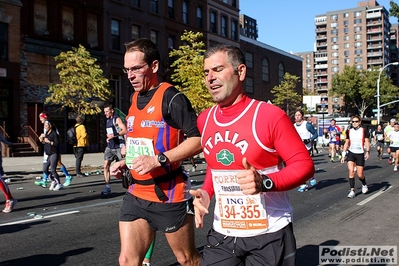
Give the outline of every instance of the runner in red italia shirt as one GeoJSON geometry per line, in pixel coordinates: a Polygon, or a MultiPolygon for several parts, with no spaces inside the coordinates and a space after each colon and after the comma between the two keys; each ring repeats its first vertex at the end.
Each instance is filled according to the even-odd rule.
{"type": "Polygon", "coordinates": [[[295,265],[296,246],[292,226],[292,207],[289,201],[288,191],[302,184],[314,174],[313,162],[288,116],[279,108],[265,102],[251,99],[244,94],[244,84],[246,73],[245,59],[241,51],[236,47],[224,44],[209,48],[204,57],[204,70],[207,87],[217,105],[201,113],[197,121],[200,132],[203,151],[208,167],[203,187],[191,192],[194,197],[196,227],[203,227],[203,216],[208,213],[210,200],[214,195],[216,200],[213,227],[209,232],[200,265],[295,265]]]}

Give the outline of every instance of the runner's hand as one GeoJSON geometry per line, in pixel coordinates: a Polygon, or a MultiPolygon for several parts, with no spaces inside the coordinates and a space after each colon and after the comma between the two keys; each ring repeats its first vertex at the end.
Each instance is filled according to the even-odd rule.
{"type": "Polygon", "coordinates": [[[195,216],[195,220],[196,228],[203,228],[203,219],[205,215],[209,213],[208,209],[210,204],[210,200],[209,195],[207,191],[200,189],[196,189],[198,190],[190,190],[190,194],[194,197],[193,205],[194,205],[195,216]]]}
{"type": "Polygon", "coordinates": [[[251,195],[260,193],[262,190],[262,176],[257,172],[255,168],[248,163],[246,157],[244,157],[242,161],[243,165],[246,170],[239,171],[237,174],[237,182],[240,186],[242,192],[246,195],[251,195]]]}

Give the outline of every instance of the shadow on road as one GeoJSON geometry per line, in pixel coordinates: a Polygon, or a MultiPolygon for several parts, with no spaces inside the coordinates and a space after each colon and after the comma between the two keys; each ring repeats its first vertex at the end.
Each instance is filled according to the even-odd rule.
{"type": "Polygon", "coordinates": [[[57,266],[62,265],[66,263],[68,257],[73,256],[79,255],[90,251],[95,248],[81,248],[79,249],[72,250],[59,254],[43,254],[30,256],[11,260],[0,262],[0,266],[27,266],[25,265],[34,266],[57,266]]]}
{"type": "MultiPolygon", "coordinates": [[[[296,266],[315,266],[319,265],[319,246],[327,245],[328,246],[337,246],[340,242],[336,240],[329,240],[324,242],[319,245],[307,245],[302,247],[298,249],[297,250],[296,266]]],[[[337,264],[328,264],[331,265],[339,265],[337,264]]]]}

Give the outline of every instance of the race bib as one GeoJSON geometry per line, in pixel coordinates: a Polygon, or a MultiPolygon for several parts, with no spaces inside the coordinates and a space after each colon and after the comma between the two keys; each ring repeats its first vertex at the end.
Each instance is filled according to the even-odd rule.
{"type": "Polygon", "coordinates": [[[152,156],[156,155],[155,154],[153,146],[153,142],[152,139],[142,138],[134,138],[128,137],[126,141],[126,164],[129,169],[132,169],[132,163],[134,159],[141,155],[152,156]]]}
{"type": "Polygon", "coordinates": [[[252,230],[264,230],[268,228],[268,221],[267,217],[265,199],[262,193],[255,195],[244,195],[241,191],[239,186],[237,183],[235,177],[238,171],[221,171],[213,170],[212,173],[215,190],[215,198],[218,204],[216,210],[219,217],[220,227],[231,232],[235,231],[252,230]]]}

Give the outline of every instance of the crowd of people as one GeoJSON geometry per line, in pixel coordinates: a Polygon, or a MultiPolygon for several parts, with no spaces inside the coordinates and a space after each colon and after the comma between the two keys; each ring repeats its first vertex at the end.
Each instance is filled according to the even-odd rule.
{"type": "MultiPolygon", "coordinates": [[[[160,57],[158,47],[148,39],[138,39],[126,44],[123,70],[134,89],[125,122],[115,114],[113,106],[109,104],[104,105],[104,114],[106,118],[106,148],[104,152],[104,175],[105,187],[100,195],[107,196],[111,194],[110,180],[112,176],[123,179],[127,189],[119,213],[120,252],[119,265],[150,265],[155,239],[156,231],[162,231],[178,262],[182,265],[295,265],[296,253],[296,243],[293,228],[293,212],[287,191],[299,187],[298,191],[303,192],[316,185],[314,162],[311,157],[319,153],[317,148],[318,132],[310,117],[306,118],[301,110],[296,111],[294,124],[280,108],[265,102],[249,98],[245,93],[245,83],[247,71],[245,57],[239,48],[226,44],[218,44],[208,49],[204,55],[204,77],[206,86],[216,105],[197,115],[188,98],[171,84],[159,80],[160,57]],[[203,151],[207,166],[203,187],[191,191],[189,176],[182,166],[184,160],[190,160],[194,172],[196,167],[193,157],[203,151]],[[199,254],[195,246],[194,226],[202,228],[213,197],[215,202],[212,227],[209,231],[203,253],[199,254]]],[[[337,126],[334,118],[323,133],[329,142],[329,156],[332,163],[336,157],[343,163],[347,162],[350,191],[347,198],[355,197],[355,172],[362,185],[362,193],[367,193],[368,189],[363,169],[370,152],[370,140],[374,141],[380,160],[386,148],[396,172],[399,161],[399,123],[393,119],[384,129],[380,124],[372,134],[363,128],[360,116],[352,116],[349,128],[337,126]]],[[[43,179],[34,183],[57,192],[70,185],[73,179],[61,161],[59,132],[44,111],[39,117],[45,127],[39,135],[44,148],[43,163],[43,179]],[[65,183],[61,182],[57,167],[65,173],[65,183]]],[[[75,127],[77,142],[73,146],[76,163],[76,178],[83,177],[81,166],[86,148],[89,143],[83,117],[77,116],[75,127]]],[[[11,212],[17,201],[12,196],[6,183],[0,178],[0,187],[6,198],[6,205],[3,212],[11,212]]],[[[0,134],[0,140],[11,146],[0,134]]],[[[0,163],[0,177],[4,174],[0,163]]]]}

